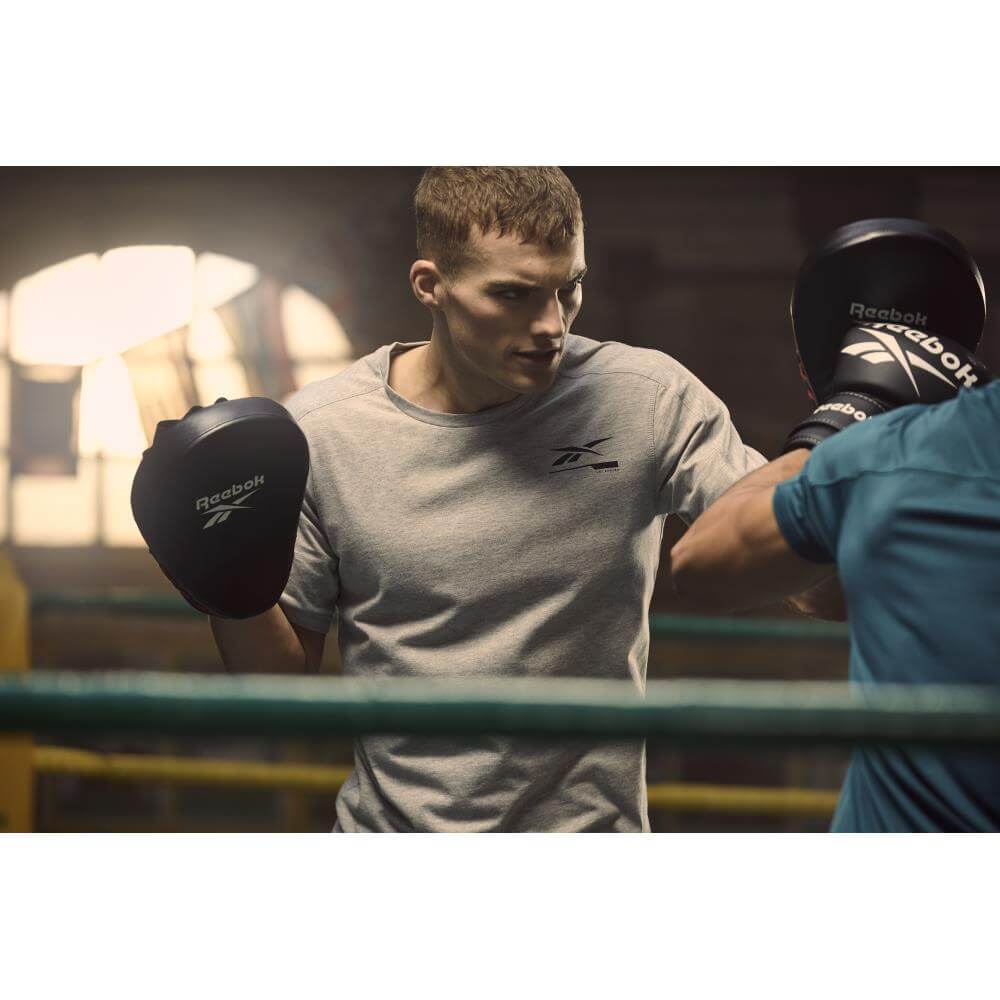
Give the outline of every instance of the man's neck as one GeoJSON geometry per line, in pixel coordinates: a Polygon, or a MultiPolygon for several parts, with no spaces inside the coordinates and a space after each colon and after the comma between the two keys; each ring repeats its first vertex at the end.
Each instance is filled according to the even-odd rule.
{"type": "Polygon", "coordinates": [[[435,412],[459,414],[469,414],[492,408],[517,398],[517,394],[504,392],[499,386],[494,386],[496,393],[492,393],[484,386],[484,392],[477,392],[475,387],[463,382],[462,377],[454,371],[440,345],[440,341],[432,334],[430,342],[397,355],[390,360],[389,384],[395,391],[414,404],[435,412]]]}

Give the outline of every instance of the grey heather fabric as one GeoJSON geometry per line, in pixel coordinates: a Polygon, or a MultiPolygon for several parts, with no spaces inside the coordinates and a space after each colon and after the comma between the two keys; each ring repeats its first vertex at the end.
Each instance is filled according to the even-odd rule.
{"type": "MultiPolygon", "coordinates": [[[[666,516],[674,512],[689,523],[727,488],[765,460],[742,443],[722,402],[680,364],[661,352],[571,335],[551,389],[472,415],[436,413],[412,404],[386,384],[390,355],[418,344],[387,344],[337,375],[302,388],[286,404],[309,440],[311,466],[293,565],[281,606],[292,623],[326,634],[339,614],[339,648],[346,675],[419,677],[536,676],[615,678],[644,687],[649,640],[648,615],[666,516]]],[[[473,739],[379,736],[355,742],[355,770],[337,798],[338,828],[348,831],[635,831],[648,829],[643,742],[541,744],[489,736],[473,739]]]]}

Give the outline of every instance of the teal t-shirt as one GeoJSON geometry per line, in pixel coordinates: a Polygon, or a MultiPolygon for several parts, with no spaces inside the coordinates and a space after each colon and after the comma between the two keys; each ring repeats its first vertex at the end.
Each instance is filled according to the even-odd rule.
{"type": "MultiPolygon", "coordinates": [[[[865,683],[979,685],[1000,684],[1000,381],[936,406],[908,406],[846,429],[817,447],[799,476],[776,487],[773,506],[778,526],[791,548],[807,560],[837,563],[848,607],[851,633],[850,680],[865,683]]],[[[918,750],[864,747],[855,749],[831,828],[837,831],[1000,830],[1000,753],[990,750],[918,750]]]]}

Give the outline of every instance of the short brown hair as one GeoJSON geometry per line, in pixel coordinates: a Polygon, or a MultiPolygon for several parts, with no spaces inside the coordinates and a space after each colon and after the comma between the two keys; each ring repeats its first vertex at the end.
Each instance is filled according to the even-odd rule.
{"type": "Polygon", "coordinates": [[[452,275],[470,259],[469,239],[473,224],[484,233],[514,234],[526,242],[544,242],[553,247],[562,246],[583,226],[580,198],[569,178],[559,167],[431,167],[424,172],[415,193],[415,204],[418,257],[433,260],[444,275],[452,275]]]}

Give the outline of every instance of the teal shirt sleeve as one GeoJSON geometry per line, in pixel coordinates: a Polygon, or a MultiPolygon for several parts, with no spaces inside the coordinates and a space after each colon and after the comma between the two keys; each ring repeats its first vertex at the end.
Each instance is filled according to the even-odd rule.
{"type": "Polygon", "coordinates": [[[836,553],[851,482],[838,474],[839,457],[844,451],[844,441],[837,439],[842,436],[846,441],[846,431],[828,440],[814,450],[807,463],[797,476],[776,486],[773,499],[773,510],[778,527],[789,547],[804,559],[818,563],[831,563],[836,561],[836,553]]]}

